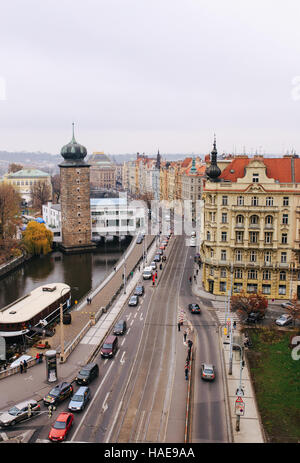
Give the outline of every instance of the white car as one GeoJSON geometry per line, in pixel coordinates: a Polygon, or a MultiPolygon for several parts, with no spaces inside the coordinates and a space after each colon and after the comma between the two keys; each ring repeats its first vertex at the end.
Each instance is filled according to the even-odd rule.
{"type": "Polygon", "coordinates": [[[156,262],[153,261],[153,263],[152,261],[150,265],[154,271],[155,269],[156,271],[157,267],[156,262]]]}
{"type": "Polygon", "coordinates": [[[294,304],[292,302],[288,301],[283,303],[282,302],[281,307],[289,309],[287,308],[294,308],[294,304]]]}
{"type": "Polygon", "coordinates": [[[284,326],[289,324],[292,323],[293,319],[293,317],[291,315],[287,314],[283,314],[277,319],[276,319],[275,323],[279,326],[284,326]]]}
{"type": "Polygon", "coordinates": [[[28,418],[29,418],[28,413],[28,407],[30,403],[32,411],[30,417],[35,414],[40,412],[40,404],[38,404],[36,400],[27,400],[20,403],[10,408],[8,411],[1,413],[0,418],[0,426],[13,426],[19,422],[28,418]]]}

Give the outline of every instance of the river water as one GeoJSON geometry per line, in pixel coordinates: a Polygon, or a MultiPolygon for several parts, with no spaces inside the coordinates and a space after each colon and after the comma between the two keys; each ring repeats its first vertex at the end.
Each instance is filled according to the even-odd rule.
{"type": "Polygon", "coordinates": [[[64,254],[59,251],[55,251],[50,254],[43,256],[35,257],[0,280],[0,309],[13,302],[17,299],[27,294],[32,290],[39,286],[49,283],[63,282],[71,286],[72,305],[76,299],[78,301],[83,297],[93,288],[100,284],[110,272],[127,247],[129,242],[124,242],[111,245],[107,248],[99,247],[93,253],[69,254],[64,254]]]}

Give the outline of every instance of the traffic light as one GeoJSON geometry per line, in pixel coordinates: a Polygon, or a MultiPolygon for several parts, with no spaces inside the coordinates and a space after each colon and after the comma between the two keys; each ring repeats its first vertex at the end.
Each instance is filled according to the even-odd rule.
{"type": "Polygon", "coordinates": [[[28,411],[27,412],[28,418],[31,417],[32,413],[32,406],[29,402],[28,407],[28,411]]]}

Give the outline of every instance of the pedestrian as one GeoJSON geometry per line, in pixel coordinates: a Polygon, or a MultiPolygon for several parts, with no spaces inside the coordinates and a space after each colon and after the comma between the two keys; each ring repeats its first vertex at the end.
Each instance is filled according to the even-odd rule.
{"type": "Polygon", "coordinates": [[[155,272],[155,277],[157,280],[157,272],[155,272]]]}
{"type": "Polygon", "coordinates": [[[20,365],[20,372],[22,375],[23,371],[23,363],[21,360],[20,365]]]}
{"type": "Polygon", "coordinates": [[[140,264],[138,267],[138,271],[140,272],[140,264]]]}
{"type": "Polygon", "coordinates": [[[182,323],[178,322],[178,331],[180,331],[181,324],[182,323]]]}
{"type": "Polygon", "coordinates": [[[40,356],[39,352],[37,352],[36,357],[36,363],[38,364],[40,361],[40,356]]]}
{"type": "Polygon", "coordinates": [[[89,297],[87,297],[87,304],[89,304],[89,297]]]}
{"type": "Polygon", "coordinates": [[[114,271],[116,272],[116,267],[114,267],[114,271]]]}
{"type": "Polygon", "coordinates": [[[198,275],[198,273],[199,269],[196,269],[196,275],[198,275]]]}
{"type": "Polygon", "coordinates": [[[188,340],[188,345],[190,350],[191,348],[193,344],[194,343],[190,340],[188,340]]]}
{"type": "Polygon", "coordinates": [[[187,333],[185,329],[183,336],[184,336],[184,342],[186,342],[187,333]]]}
{"type": "Polygon", "coordinates": [[[189,370],[187,364],[185,367],[185,379],[188,380],[188,374],[189,370]]]}
{"type": "Polygon", "coordinates": [[[42,363],[43,361],[43,353],[40,353],[39,356],[39,363],[42,363]]]}
{"type": "Polygon", "coordinates": [[[196,275],[194,275],[194,280],[196,283],[196,275]]]}
{"type": "Polygon", "coordinates": [[[236,321],[234,321],[233,324],[233,329],[236,329],[236,321]]]}
{"type": "Polygon", "coordinates": [[[189,277],[189,281],[191,284],[192,280],[192,277],[189,277]]]}
{"type": "Polygon", "coordinates": [[[23,363],[24,369],[24,373],[28,372],[27,371],[27,363],[25,359],[23,363]]]}

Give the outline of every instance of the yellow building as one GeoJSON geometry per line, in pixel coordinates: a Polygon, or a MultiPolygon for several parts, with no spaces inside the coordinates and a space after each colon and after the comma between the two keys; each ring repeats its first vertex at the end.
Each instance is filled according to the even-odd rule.
{"type": "Polygon", "coordinates": [[[9,173],[5,174],[3,178],[3,182],[12,185],[15,190],[18,191],[23,200],[28,204],[32,202],[31,191],[32,187],[37,183],[46,183],[49,189],[49,198],[47,198],[47,201],[52,199],[52,190],[51,177],[49,173],[41,171],[37,169],[23,169],[13,173],[9,173]]]}
{"type": "Polygon", "coordinates": [[[261,293],[268,298],[281,299],[289,299],[300,291],[298,284],[299,252],[300,234],[300,159],[295,156],[286,156],[282,158],[265,158],[259,155],[252,158],[245,156],[236,156],[224,170],[219,169],[216,159],[216,148],[214,147],[210,166],[207,170],[207,179],[203,190],[204,208],[204,240],[201,247],[201,257],[203,264],[203,283],[206,290],[217,295],[227,295],[229,291],[236,294],[242,291],[249,293],[261,293]]]}

